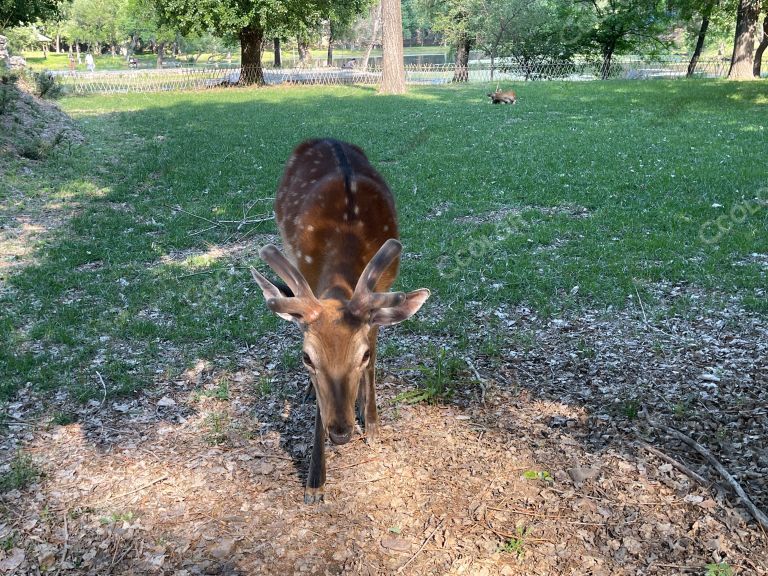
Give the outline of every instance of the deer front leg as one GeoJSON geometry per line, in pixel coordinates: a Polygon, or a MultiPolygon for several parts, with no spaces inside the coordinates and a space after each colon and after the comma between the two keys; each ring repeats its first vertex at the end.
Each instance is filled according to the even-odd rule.
{"type": "Polygon", "coordinates": [[[305,504],[312,504],[324,501],[324,486],[326,479],[325,444],[325,432],[322,422],[319,404],[316,409],[314,442],[309,467],[307,482],[305,489],[304,500],[305,504]]]}
{"type": "Polygon", "coordinates": [[[376,350],[378,327],[372,327],[369,337],[370,360],[363,376],[363,381],[360,389],[365,391],[364,398],[359,398],[361,410],[364,414],[366,442],[373,445],[377,440],[379,422],[376,403],[375,384],[375,372],[376,350]]]}

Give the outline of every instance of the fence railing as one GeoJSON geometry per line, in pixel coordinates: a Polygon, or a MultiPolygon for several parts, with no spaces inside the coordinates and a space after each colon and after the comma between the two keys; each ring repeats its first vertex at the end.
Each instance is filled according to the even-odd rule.
{"type": "MultiPolygon", "coordinates": [[[[431,65],[406,65],[405,70],[407,84],[443,84],[455,82],[489,82],[551,80],[571,80],[679,78],[687,76],[688,60],[660,60],[622,58],[613,60],[607,68],[602,61],[557,61],[533,62],[520,59],[507,59],[494,62],[472,62],[466,69],[453,64],[431,65]]],[[[109,93],[132,93],[206,89],[238,84],[241,73],[240,67],[189,67],[164,69],[136,69],[121,71],[83,72],[56,72],[66,91],[76,94],[109,93]]],[[[264,68],[263,73],[266,84],[294,84],[339,85],[353,84],[374,85],[381,81],[381,68],[371,67],[365,69],[351,68],[319,67],[315,68],[264,68]]],[[[696,70],[696,77],[720,78],[727,74],[728,62],[716,59],[699,61],[696,70]]]]}

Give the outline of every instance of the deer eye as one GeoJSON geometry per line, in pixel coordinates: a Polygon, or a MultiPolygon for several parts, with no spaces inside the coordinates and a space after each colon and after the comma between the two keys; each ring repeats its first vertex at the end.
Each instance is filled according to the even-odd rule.
{"type": "Polygon", "coordinates": [[[312,369],[314,369],[314,365],[308,353],[307,352],[303,352],[303,362],[307,368],[312,369]]]}
{"type": "Polygon", "coordinates": [[[370,350],[366,350],[364,353],[361,364],[363,365],[369,362],[371,355],[370,350]]]}

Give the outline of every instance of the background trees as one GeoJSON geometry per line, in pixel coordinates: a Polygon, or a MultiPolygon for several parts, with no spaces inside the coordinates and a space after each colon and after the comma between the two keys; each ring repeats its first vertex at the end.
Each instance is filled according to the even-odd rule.
{"type": "MultiPolygon", "coordinates": [[[[262,82],[261,51],[286,41],[308,66],[313,62],[309,48],[327,50],[326,63],[333,66],[334,49],[341,44],[360,50],[359,64],[366,65],[373,48],[382,44],[382,28],[399,35],[400,30],[407,45],[444,45],[455,64],[454,81],[467,81],[470,57],[488,59],[493,65],[504,66],[512,62],[528,76],[550,63],[567,62],[576,57],[598,60],[604,79],[613,72],[612,62],[616,55],[647,55],[665,51],[690,58],[688,73],[693,76],[702,55],[731,57],[730,78],[744,78],[760,75],[762,56],[768,45],[768,37],[760,20],[766,0],[385,0],[386,12],[377,0],[149,0],[0,0],[0,28],[33,23],[37,31],[55,39],[54,49],[87,46],[95,52],[127,53],[148,49],[157,54],[157,64],[161,67],[166,49],[172,46],[175,55],[182,47],[196,53],[195,61],[203,52],[240,44],[243,83],[262,82]],[[382,27],[383,19],[394,18],[402,23],[382,27]]],[[[14,29],[6,33],[16,49],[37,47],[34,30],[14,29]]],[[[401,40],[389,52],[399,62],[401,40]]]]}

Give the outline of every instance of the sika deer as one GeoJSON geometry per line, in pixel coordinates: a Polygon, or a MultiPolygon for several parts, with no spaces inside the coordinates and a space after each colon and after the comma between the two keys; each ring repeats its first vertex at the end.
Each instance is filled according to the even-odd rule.
{"type": "Polygon", "coordinates": [[[511,90],[502,92],[498,87],[495,92],[486,94],[491,98],[491,102],[494,104],[504,103],[511,104],[515,104],[517,100],[516,93],[511,90]]]}
{"type": "Polygon", "coordinates": [[[287,163],[276,197],[276,219],[287,257],[271,244],[263,248],[259,255],[286,283],[293,294],[286,294],[252,268],[252,275],[262,290],[268,308],[284,319],[296,322],[303,331],[303,360],[316,395],[315,435],[304,499],[309,504],[323,500],[326,471],[324,446],[327,435],[335,445],[345,444],[351,439],[355,423],[355,401],[369,442],[375,441],[378,423],[375,395],[375,364],[378,327],[396,324],[415,314],[431,294],[426,288],[408,292],[387,292],[397,276],[401,249],[393,197],[386,184],[358,146],[327,139],[307,141],[298,146],[287,163]]]}

